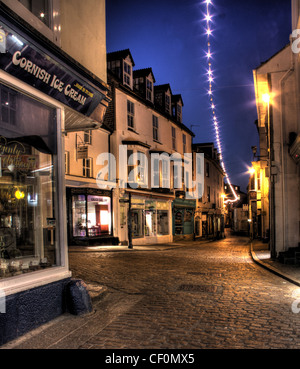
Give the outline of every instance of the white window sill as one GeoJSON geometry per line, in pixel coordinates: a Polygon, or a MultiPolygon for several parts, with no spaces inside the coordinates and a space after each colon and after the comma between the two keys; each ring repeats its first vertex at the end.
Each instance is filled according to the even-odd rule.
{"type": "Polygon", "coordinates": [[[63,267],[54,267],[42,271],[38,271],[30,273],[19,275],[15,277],[11,277],[6,279],[0,280],[0,290],[6,296],[14,294],[34,288],[58,281],[67,278],[71,277],[71,272],[67,268],[63,267]]]}

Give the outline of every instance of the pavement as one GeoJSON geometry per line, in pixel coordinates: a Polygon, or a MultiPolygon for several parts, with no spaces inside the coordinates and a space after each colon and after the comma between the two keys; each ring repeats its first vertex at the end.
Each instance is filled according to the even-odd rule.
{"type": "MultiPolygon", "coordinates": [[[[127,296],[122,295],[122,299],[118,300],[119,297],[117,293],[113,294],[107,300],[108,289],[104,286],[89,284],[89,290],[93,303],[94,311],[91,313],[80,316],[76,316],[69,314],[65,314],[15,340],[3,345],[0,349],[26,349],[30,348],[41,349],[46,349],[65,348],[72,349],[85,348],[84,344],[87,340],[87,337],[93,337],[97,332],[99,326],[107,327],[114,321],[115,317],[122,314],[123,310],[137,305],[141,298],[141,293],[132,293],[127,296]],[[101,309],[97,306],[101,304],[101,309]]],[[[250,247],[249,251],[254,262],[258,265],[297,286],[300,286],[300,266],[285,265],[271,259],[267,244],[255,240],[248,243],[250,247]]],[[[87,247],[70,247],[69,253],[84,253],[97,252],[101,253],[120,252],[140,252],[152,250],[152,252],[180,248],[190,245],[191,241],[177,242],[157,245],[143,245],[133,246],[133,249],[128,249],[128,246],[109,246],[87,247]]],[[[203,240],[204,244],[211,240],[203,240]]],[[[198,241],[200,245],[202,241],[198,241]]]]}
{"type": "Polygon", "coordinates": [[[252,258],[255,263],[275,274],[292,283],[300,287],[300,266],[296,265],[283,264],[277,260],[271,258],[271,254],[269,249],[269,245],[258,240],[253,240],[250,245],[250,253],[252,258]]]}

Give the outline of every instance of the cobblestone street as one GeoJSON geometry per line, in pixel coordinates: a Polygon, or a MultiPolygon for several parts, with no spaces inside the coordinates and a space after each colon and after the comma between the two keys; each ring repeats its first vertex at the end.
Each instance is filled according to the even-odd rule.
{"type": "Polygon", "coordinates": [[[299,288],[254,264],[250,256],[248,238],[227,238],[218,242],[199,243],[195,242],[190,245],[161,251],[144,251],[96,253],[70,253],[70,265],[74,275],[92,286],[103,285],[108,288],[108,292],[103,300],[97,305],[97,309],[103,309],[107,313],[111,310],[110,317],[97,332],[82,345],[83,348],[258,348],[300,348],[300,323],[299,314],[293,313],[291,307],[294,300],[291,293],[299,288]]]}
{"type": "Polygon", "coordinates": [[[73,273],[73,277],[83,279],[87,284],[93,299],[94,312],[80,317],[66,314],[38,330],[8,345],[13,348],[134,349],[240,349],[300,348],[300,315],[292,311],[293,304],[298,306],[294,293],[300,288],[254,263],[249,252],[250,246],[248,238],[229,237],[223,240],[212,242],[198,242],[141,248],[123,251],[70,251],[70,266],[73,273]]]}

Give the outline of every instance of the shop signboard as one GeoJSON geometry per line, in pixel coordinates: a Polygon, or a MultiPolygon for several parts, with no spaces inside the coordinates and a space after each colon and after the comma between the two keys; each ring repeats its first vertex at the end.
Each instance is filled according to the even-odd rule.
{"type": "Polygon", "coordinates": [[[105,97],[99,90],[79,77],[69,68],[45,53],[11,30],[6,26],[0,22],[0,44],[1,52],[5,41],[5,53],[1,53],[0,64],[0,68],[10,74],[80,113],[89,117],[95,109],[105,97]]]}
{"type": "Polygon", "coordinates": [[[78,146],[77,149],[77,160],[83,159],[87,159],[88,157],[88,146],[78,146]]]}

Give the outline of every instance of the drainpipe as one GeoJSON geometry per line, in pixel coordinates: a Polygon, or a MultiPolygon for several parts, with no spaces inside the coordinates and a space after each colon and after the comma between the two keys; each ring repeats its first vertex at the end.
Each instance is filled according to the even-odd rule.
{"type": "Polygon", "coordinates": [[[283,96],[284,86],[286,81],[290,75],[294,72],[294,68],[293,55],[291,55],[291,66],[289,70],[281,77],[280,82],[280,106],[281,110],[280,119],[280,129],[281,161],[282,165],[281,170],[282,196],[282,202],[283,210],[282,214],[283,234],[283,250],[286,250],[286,246],[287,242],[286,237],[286,223],[287,219],[286,216],[287,200],[285,195],[286,193],[286,188],[285,167],[286,169],[285,162],[284,143],[284,139],[285,129],[284,124],[283,103],[284,101],[283,96]]]}

